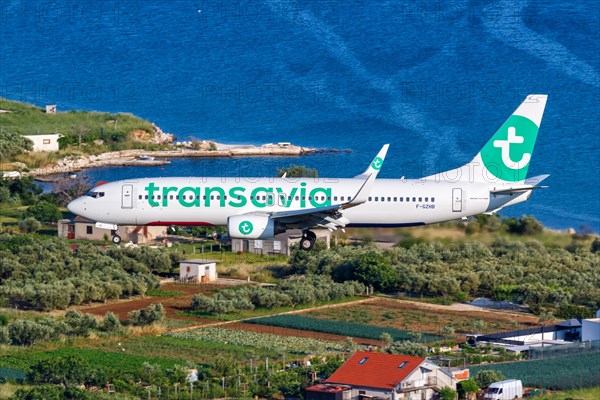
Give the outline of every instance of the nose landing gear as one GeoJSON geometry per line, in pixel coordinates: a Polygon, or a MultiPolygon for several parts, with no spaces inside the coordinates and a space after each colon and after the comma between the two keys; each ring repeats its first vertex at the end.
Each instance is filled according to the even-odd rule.
{"type": "Polygon", "coordinates": [[[122,239],[118,233],[118,229],[114,229],[116,230],[112,230],[112,241],[114,244],[118,244],[121,243],[122,239]]]}
{"type": "Polygon", "coordinates": [[[300,248],[303,250],[308,251],[312,249],[316,240],[316,236],[315,233],[309,230],[305,230],[307,231],[304,231],[302,237],[300,241],[300,248]]]}

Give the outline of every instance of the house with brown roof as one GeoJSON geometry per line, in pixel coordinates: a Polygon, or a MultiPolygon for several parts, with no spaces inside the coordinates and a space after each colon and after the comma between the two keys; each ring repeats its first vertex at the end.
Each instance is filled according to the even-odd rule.
{"type": "Polygon", "coordinates": [[[325,383],[308,388],[306,394],[307,400],[333,400],[337,399],[354,400],[369,398],[396,400],[404,399],[419,400],[430,400],[444,387],[450,387],[456,391],[457,375],[434,364],[426,358],[420,357],[358,351],[327,379],[325,383]],[[336,390],[327,390],[328,385],[339,388],[336,390]]]}

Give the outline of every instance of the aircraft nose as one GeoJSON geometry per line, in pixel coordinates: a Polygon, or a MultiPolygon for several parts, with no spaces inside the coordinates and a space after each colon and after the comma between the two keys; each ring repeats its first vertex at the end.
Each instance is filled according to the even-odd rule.
{"type": "Polygon", "coordinates": [[[77,198],[67,204],[67,209],[72,213],[77,215],[81,215],[81,214],[85,209],[85,199],[81,198],[77,198]]]}

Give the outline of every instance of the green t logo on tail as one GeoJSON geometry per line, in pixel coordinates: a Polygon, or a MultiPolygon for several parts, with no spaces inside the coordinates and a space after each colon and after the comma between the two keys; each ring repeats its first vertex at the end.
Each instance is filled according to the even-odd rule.
{"type": "Polygon", "coordinates": [[[480,153],[484,164],[488,171],[497,178],[506,181],[515,182],[524,180],[526,177],[539,127],[532,121],[525,117],[517,115],[512,115],[502,126],[485,146],[480,153]]]}
{"type": "Polygon", "coordinates": [[[239,230],[242,234],[247,235],[251,234],[253,230],[253,226],[251,222],[246,220],[244,221],[242,221],[239,225],[239,230]]]}
{"type": "Polygon", "coordinates": [[[381,169],[383,163],[383,159],[380,157],[376,157],[373,161],[371,165],[372,168],[378,171],[379,170],[381,169]]]}

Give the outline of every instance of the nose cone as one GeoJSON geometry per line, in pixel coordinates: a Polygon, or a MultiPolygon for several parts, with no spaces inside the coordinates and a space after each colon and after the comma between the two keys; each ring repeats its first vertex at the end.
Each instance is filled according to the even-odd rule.
{"type": "Polygon", "coordinates": [[[85,201],[84,199],[80,197],[68,203],[67,208],[69,211],[76,215],[82,215],[82,213],[85,209],[85,201]]]}

